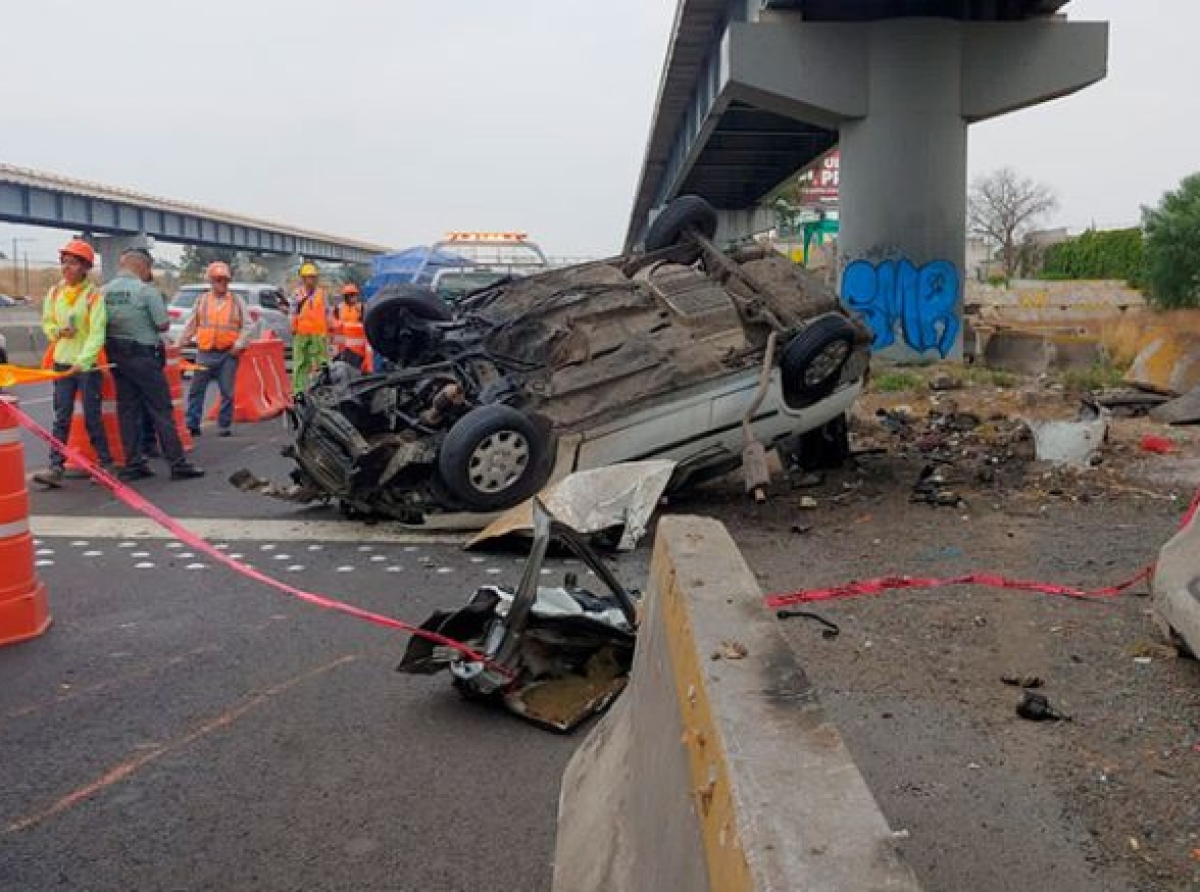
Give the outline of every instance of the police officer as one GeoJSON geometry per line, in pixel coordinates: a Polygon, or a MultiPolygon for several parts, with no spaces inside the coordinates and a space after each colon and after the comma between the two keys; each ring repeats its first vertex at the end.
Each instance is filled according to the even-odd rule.
{"type": "Polygon", "coordinates": [[[120,258],[120,272],[103,289],[107,318],[106,350],[110,361],[115,364],[113,371],[117,392],[118,412],[125,463],[118,475],[122,480],[139,480],[153,475],[143,450],[142,418],[149,416],[169,464],[171,480],[202,477],[205,472],[188,461],[174,423],[169,387],[164,370],[164,358],[160,334],[169,328],[169,320],[160,295],[152,283],[152,257],[144,248],[125,249],[120,258]]]}

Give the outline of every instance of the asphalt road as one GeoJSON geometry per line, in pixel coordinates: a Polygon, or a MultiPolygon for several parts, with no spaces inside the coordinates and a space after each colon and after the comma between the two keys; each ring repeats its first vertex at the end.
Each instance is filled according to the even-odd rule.
{"type": "MultiPolygon", "coordinates": [[[[413,678],[394,672],[405,636],[288,598],[217,565],[178,541],[138,534],[130,512],[102,488],[81,479],[56,492],[33,494],[35,525],[58,532],[38,537],[39,572],[49,589],[54,626],[36,641],[0,649],[0,890],[402,890],[545,889],[549,887],[559,777],[581,735],[557,737],[503,713],[459,700],[445,677],[413,678]]],[[[332,512],[307,510],[234,490],[224,480],[239,466],[282,478],[288,465],[277,453],[286,436],[281,422],[239,426],[231,439],[200,438],[194,458],[210,472],[203,480],[173,483],[161,476],[138,484],[139,491],[177,517],[230,520],[212,542],[279,578],[406,621],[420,622],[432,608],[457,605],[483,582],[516,583],[522,562],[515,554],[472,556],[459,547],[380,527],[358,527],[365,537],[326,535],[332,512]],[[290,539],[263,538],[275,529],[256,520],[300,521],[290,539]]],[[[23,404],[42,421],[49,419],[48,391],[24,389],[23,404]]],[[[29,469],[42,466],[45,448],[29,442],[29,469]]],[[[635,558],[620,574],[639,586],[635,558]]]]}

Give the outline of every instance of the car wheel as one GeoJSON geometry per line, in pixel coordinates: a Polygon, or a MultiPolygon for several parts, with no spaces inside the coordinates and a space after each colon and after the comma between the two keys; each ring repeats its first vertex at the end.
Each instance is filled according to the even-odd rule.
{"type": "Polygon", "coordinates": [[[551,472],[552,437],[538,427],[530,417],[509,406],[494,404],[477,407],[457,421],[443,440],[438,458],[438,471],[447,489],[462,503],[473,510],[491,511],[511,507],[534,495],[547,481],[551,472]]]}
{"type": "Polygon", "coordinates": [[[376,352],[395,363],[405,365],[418,348],[422,338],[413,324],[413,319],[425,322],[444,322],[453,319],[452,310],[437,294],[424,287],[410,285],[386,286],[372,298],[365,312],[363,322],[366,335],[371,346],[376,352]]]}
{"type": "Polygon", "coordinates": [[[851,321],[837,314],[829,314],[818,318],[794,337],[786,346],[780,360],[785,401],[792,407],[801,408],[815,404],[835,389],[842,369],[852,352],[856,333],[851,321]]]}
{"type": "Polygon", "coordinates": [[[709,239],[714,238],[717,228],[717,212],[705,199],[695,195],[685,195],[675,199],[662,210],[650,225],[645,241],[646,252],[654,252],[674,246],[684,240],[688,232],[693,229],[709,239]]]}

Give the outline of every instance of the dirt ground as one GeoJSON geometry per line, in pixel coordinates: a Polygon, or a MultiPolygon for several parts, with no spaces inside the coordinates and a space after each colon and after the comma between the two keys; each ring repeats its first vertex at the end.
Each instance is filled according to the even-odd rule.
{"type": "MultiPolygon", "coordinates": [[[[811,610],[841,627],[837,637],[825,637],[818,622],[784,619],[781,625],[894,828],[907,833],[906,854],[927,890],[1167,890],[1200,888],[1200,665],[1165,645],[1151,618],[1145,583],[1102,603],[971,586],[916,590],[814,605],[811,610]],[[1016,715],[1023,689],[1003,683],[1004,676],[1041,679],[1041,692],[1068,721],[1032,722],[1016,715]]],[[[1088,587],[1106,586],[1129,577],[1152,561],[1176,528],[1200,480],[1200,433],[1134,418],[1113,420],[1099,467],[1063,472],[1032,460],[1032,441],[1014,435],[1018,416],[1071,418],[1079,399],[1057,387],[1019,382],[1015,387],[869,395],[860,401],[852,427],[852,445],[867,452],[820,480],[796,470],[778,482],[765,506],[747,500],[733,476],[673,501],[671,511],[715,515],[727,524],[767,593],[898,574],[944,577],[975,571],[1088,587]],[[1174,455],[1149,454],[1138,446],[1145,433],[1165,434],[1177,443],[1174,455]],[[954,412],[972,415],[966,425],[943,424],[954,412]],[[930,498],[929,479],[950,496],[930,498]]]]}

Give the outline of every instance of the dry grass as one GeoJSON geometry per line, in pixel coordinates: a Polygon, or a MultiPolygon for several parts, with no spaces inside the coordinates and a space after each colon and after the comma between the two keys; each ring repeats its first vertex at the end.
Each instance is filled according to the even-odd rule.
{"type": "Polygon", "coordinates": [[[1107,350],[1114,366],[1119,369],[1127,369],[1133,362],[1141,346],[1145,344],[1147,337],[1155,330],[1192,333],[1200,335],[1200,310],[1179,310],[1161,313],[1148,311],[1097,322],[1090,326],[1091,333],[1098,338],[1107,350]]]}

